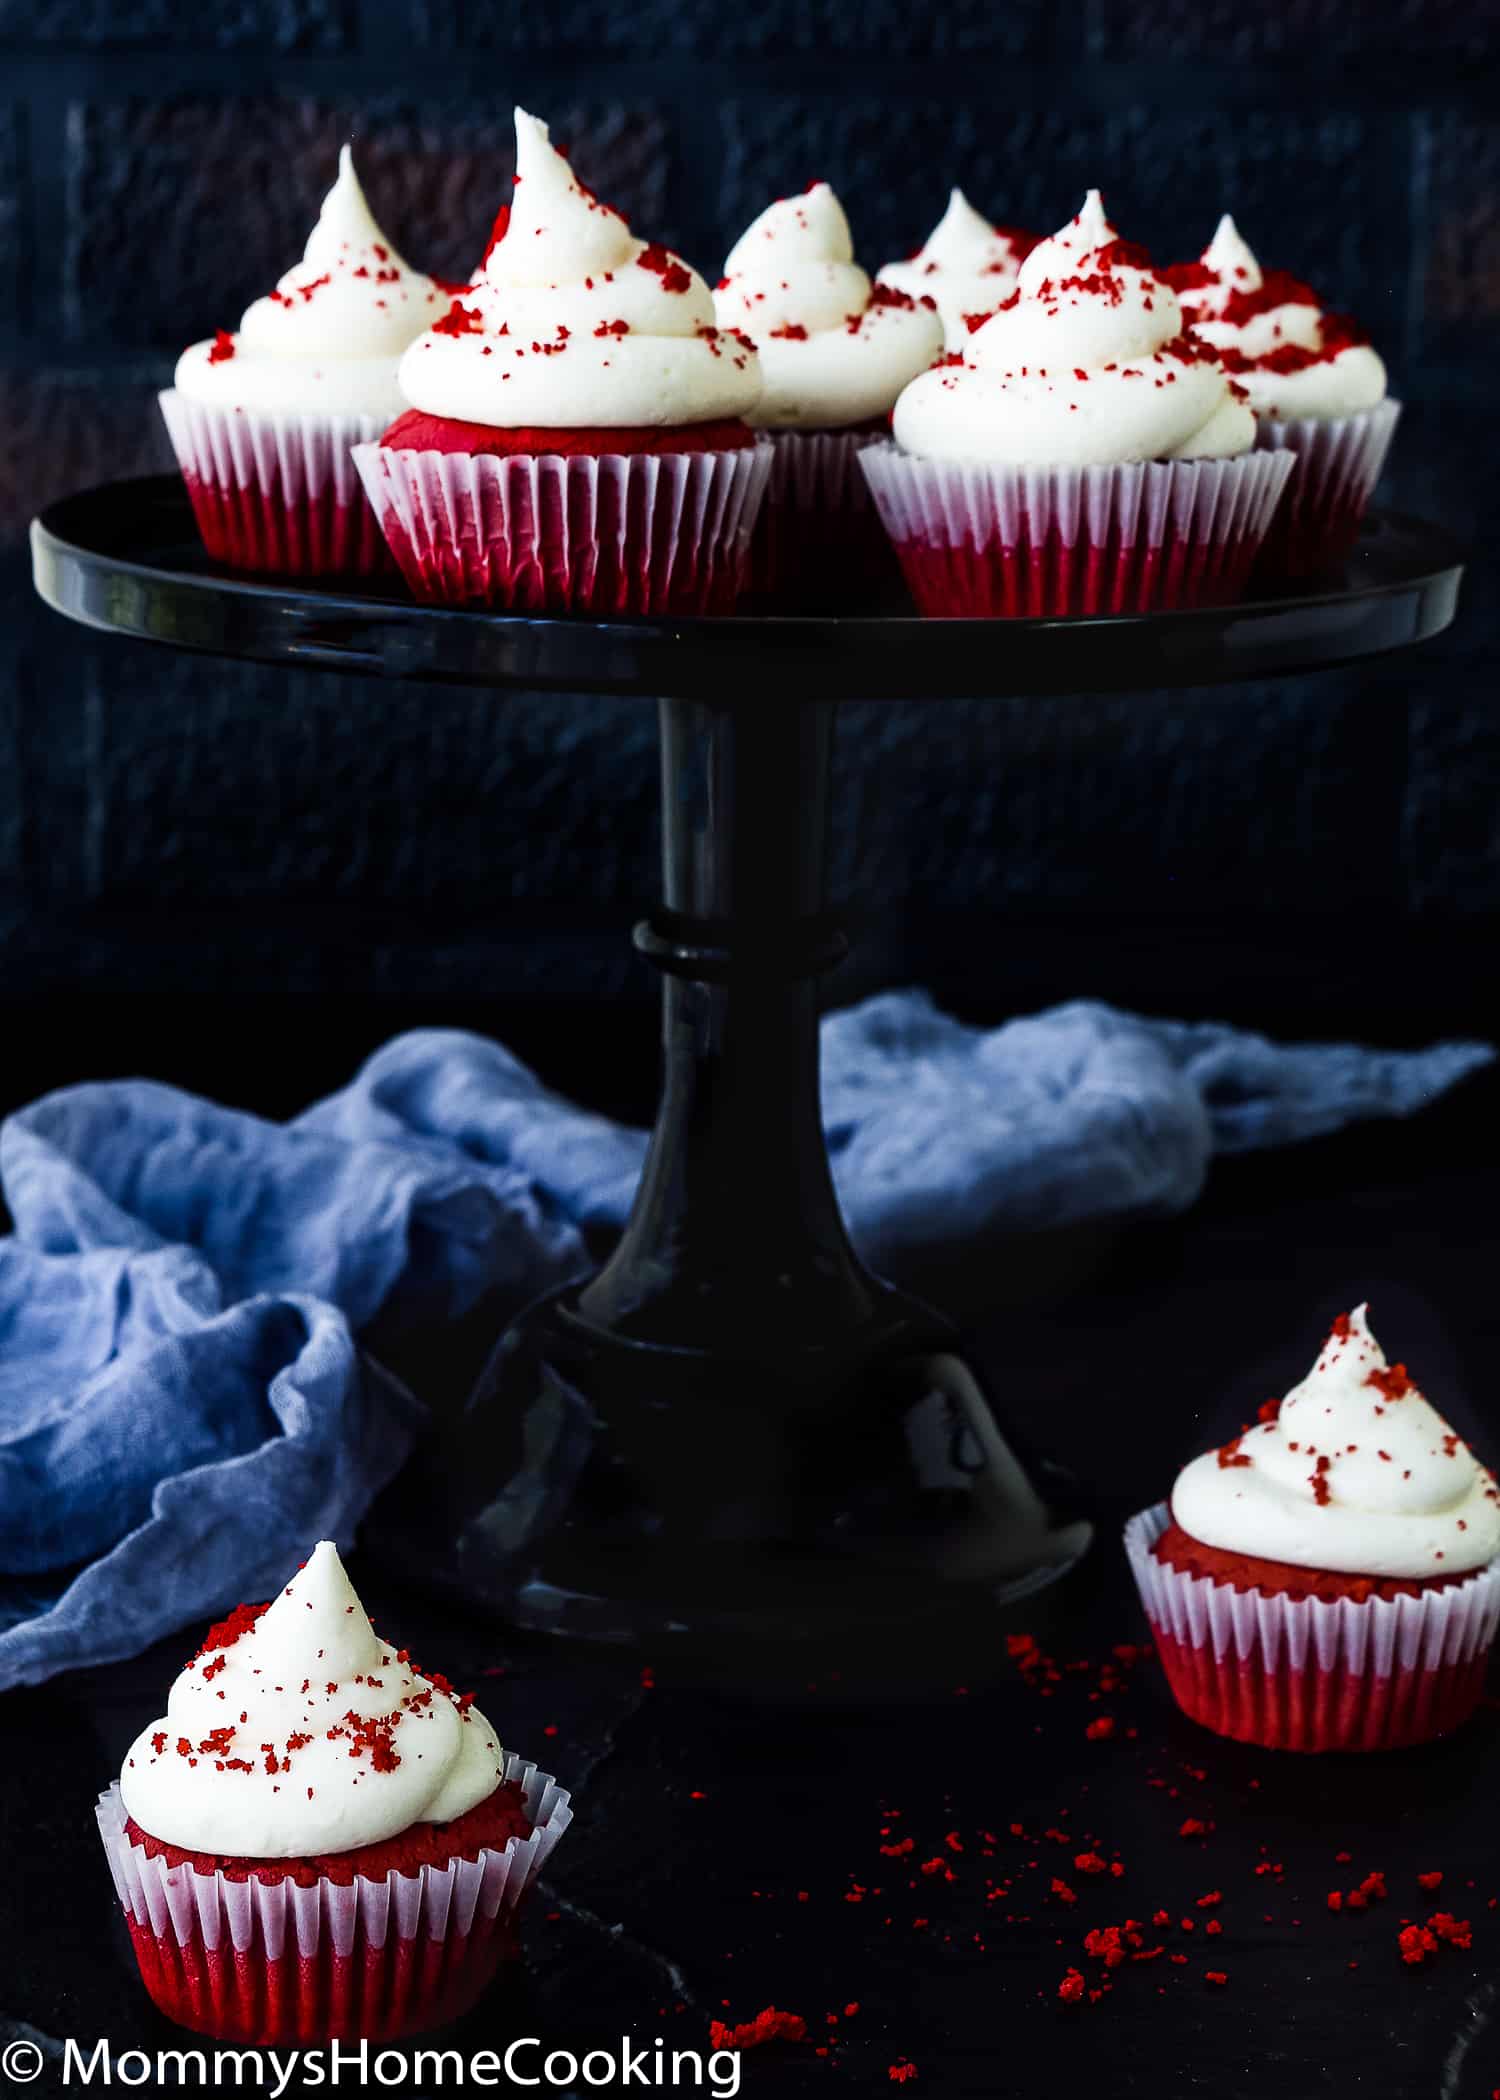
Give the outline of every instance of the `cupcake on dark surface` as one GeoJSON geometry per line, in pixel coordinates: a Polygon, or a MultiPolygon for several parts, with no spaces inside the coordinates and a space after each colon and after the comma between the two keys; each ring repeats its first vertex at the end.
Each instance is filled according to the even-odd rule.
{"type": "Polygon", "coordinates": [[[449,293],[402,261],[371,215],[347,145],[301,262],[247,309],[236,333],[222,331],[187,348],[160,403],[206,549],[218,561],[238,569],[296,575],[366,574],[390,567],[388,557],[351,460],[352,446],[377,435],[402,405],[395,375],[404,349],[448,308],[449,293]]]}
{"type": "Polygon", "coordinates": [[[1264,272],[1227,213],[1200,260],[1166,270],[1194,332],[1214,345],[1257,416],[1257,441],[1263,448],[1291,450],[1296,466],[1259,559],[1261,572],[1298,580],[1338,567],[1350,551],[1389,450],[1401,410],[1387,395],[1387,370],[1362,327],[1349,316],[1327,312],[1315,291],[1282,269],[1264,272]]]}
{"type": "Polygon", "coordinates": [[[1212,348],[1188,331],[1175,295],[1141,249],[1118,238],[1093,190],[1076,218],[1024,258],[1013,295],[954,352],[903,390],[893,414],[894,444],[871,445],[860,461],[918,607],[930,615],[982,617],[1098,615],[1231,603],[1239,597],[1292,463],[1286,454],[1255,453],[1255,418],[1212,348]]]}
{"type": "Polygon", "coordinates": [[[1021,263],[1039,238],[1015,228],[993,225],[969,203],[962,191],[955,186],[943,216],[920,250],[908,258],[882,266],[876,281],[917,297],[930,296],[938,309],[948,350],[961,348],[968,335],[1015,292],[1021,263]]]}
{"type": "Polygon", "coordinates": [[[772,203],[732,248],[714,296],[719,322],[756,342],[765,388],[749,419],[770,433],[774,450],[770,484],[753,548],[753,595],[768,610],[830,609],[902,597],[901,582],[857,465],[860,449],[888,434],[890,412],[903,387],[941,353],[944,330],[932,297],[875,284],[855,261],[850,229],[839,200],[826,182],[813,183],[803,194],[772,203]]]}
{"type": "Polygon", "coordinates": [[[270,2044],[389,2038],[446,2024],[474,2004],[512,1944],[516,1904],[572,1818],[567,1793],[501,1744],[471,1700],[375,1635],[331,1543],[325,1541],[270,1605],[240,1608],[215,1629],[173,1684],[165,1715],[140,1734],[96,1814],[145,1985],[159,2008],[179,2024],[233,2043],[270,2044]]]}
{"type": "Polygon", "coordinates": [[[427,600],[503,609],[594,614],[709,613],[731,610],[742,583],[746,547],[770,463],[744,418],[761,397],[761,376],[753,345],[716,325],[711,294],[701,278],[667,249],[637,239],[619,214],[580,184],[538,120],[517,109],[517,185],[473,281],[402,359],[398,381],[407,409],[356,461],[387,539],[414,594],[427,600]]]}
{"type": "Polygon", "coordinates": [[[1389,1365],[1360,1308],[1337,1320],[1309,1376],[1229,1443],[1192,1461],[1177,1478],[1170,1502],[1131,1520],[1125,1544],[1173,1694],[1185,1712],[1220,1734],[1273,1747],[1310,1751],[1396,1747],[1443,1734],[1468,1717],[1479,1698],[1500,1609],[1500,1496],[1495,1481],[1418,1390],[1402,1364],[1389,1365]]]}

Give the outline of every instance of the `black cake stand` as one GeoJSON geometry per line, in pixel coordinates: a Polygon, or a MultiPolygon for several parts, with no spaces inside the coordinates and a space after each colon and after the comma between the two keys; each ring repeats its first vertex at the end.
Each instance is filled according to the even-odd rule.
{"type": "Polygon", "coordinates": [[[533,1304],[505,1331],[473,1396],[426,1458],[402,1540],[428,1579],[529,1628],[690,1653],[811,1639],[931,1655],[994,1641],[995,1609],[1065,1572],[1088,1544],[1088,1522],[974,1370],[947,1319],[869,1273],[852,1249],[831,1180],[818,1099],[819,980],[846,948],[823,887],[832,741],[837,703],[1208,685],[1338,665],[1415,643],[1446,628],[1456,607],[1461,557],[1447,534],[1408,517],[1372,517],[1347,568],[1318,591],[1213,611],[1076,621],[926,621],[904,616],[591,622],[421,608],[402,595],[250,582],[207,564],[175,477],[94,489],[51,506],[32,527],[35,583],[49,605],[86,625],[212,654],[486,688],[628,695],[660,705],[664,895],[634,937],[664,979],[665,1075],[659,1111],[635,1205],[617,1249],[597,1272],[533,1304]]]}

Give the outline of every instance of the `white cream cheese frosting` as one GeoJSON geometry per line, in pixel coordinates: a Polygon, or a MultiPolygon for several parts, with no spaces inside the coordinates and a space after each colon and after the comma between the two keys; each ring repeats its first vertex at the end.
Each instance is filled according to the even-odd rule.
{"type": "Polygon", "coordinates": [[[760,399],[762,375],[752,346],[718,326],[712,296],[702,278],[666,248],[636,239],[623,218],[581,185],[540,120],[516,109],[517,167],[514,196],[476,276],[443,320],[409,347],[399,367],[403,402],[432,415],[504,428],[659,428],[741,417],[760,399]]]}
{"type": "Polygon", "coordinates": [[[1195,333],[1220,349],[1256,413],[1277,420],[1339,417],[1372,408],[1386,397],[1387,375],[1381,358],[1346,317],[1327,314],[1311,289],[1285,272],[1265,273],[1227,213],[1197,265],[1179,266],[1170,272],[1184,312],[1195,333]]]}
{"type": "Polygon", "coordinates": [[[347,145],[341,150],[338,179],[325,199],[300,263],[282,277],[275,290],[247,308],[236,334],[221,333],[186,349],[176,367],[175,385],[186,398],[212,405],[269,413],[321,413],[391,418],[402,408],[395,375],[402,351],[447,308],[448,295],[429,277],[410,268],[395,251],[372,216],[347,145]]]}
{"type": "Polygon", "coordinates": [[[1193,1460],[1178,1477],[1171,1496],[1172,1515],[1187,1534],[1208,1546],[1314,1569],[1387,1578],[1433,1578],[1477,1569],[1500,1553],[1500,1494],[1492,1477],[1409,1379],[1403,1365],[1391,1366],[1369,1329],[1366,1306],[1338,1319],[1309,1375],[1286,1395],[1272,1419],[1263,1420],[1221,1449],[1193,1460]]]}
{"type": "Polygon", "coordinates": [[[896,405],[892,429],[900,447],[915,456],[952,462],[1054,467],[1227,457],[1250,450],[1254,442],[1254,417],[1232,388],[1214,353],[1186,332],[1177,297],[1152,268],[1144,252],[1120,241],[1093,190],[1076,218],[1024,258],[1012,300],[969,337],[962,353],[911,382],[896,405]]]}
{"type": "Polygon", "coordinates": [[[928,295],[935,301],[949,348],[962,348],[977,318],[991,313],[1015,291],[1021,263],[1035,239],[1010,229],[998,228],[982,216],[955,186],[943,216],[921,249],[908,259],[885,264],[877,273],[877,281],[918,297],[928,295]]]}
{"type": "Polygon", "coordinates": [[[905,384],[930,364],[943,348],[943,326],[933,299],[888,286],[876,287],[855,260],[850,230],[839,200],[826,182],[813,183],[802,195],[775,201],[751,224],[730,252],[713,299],[721,326],[745,332],[759,349],[766,391],[749,420],[772,429],[843,429],[886,416],[905,384]]]}
{"type": "Polygon", "coordinates": [[[165,1715],[142,1732],[128,1752],[119,1780],[125,1809],[150,1836],[186,1849],[266,1859],[341,1852],[389,1838],[420,1822],[449,1822],[487,1798],[502,1778],[503,1756],[494,1731],[468,1700],[425,1677],[375,1634],[331,1542],[323,1541],[278,1597],[229,1645],[207,1650],[189,1663],[172,1685],[165,1715]]]}

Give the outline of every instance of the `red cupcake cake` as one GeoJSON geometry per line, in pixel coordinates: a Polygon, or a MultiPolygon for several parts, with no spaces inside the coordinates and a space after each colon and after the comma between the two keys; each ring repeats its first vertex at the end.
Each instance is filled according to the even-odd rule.
{"type": "Polygon", "coordinates": [[[1274,1748],[1372,1750],[1424,1741],[1457,1727],[1478,1703],[1500,1610],[1500,1493],[1494,1480],[1412,1383],[1404,1365],[1387,1363],[1361,1307],[1337,1320],[1310,1375],[1229,1443],[1192,1461],[1178,1477],[1170,1501],[1130,1520],[1125,1546],[1173,1694],[1185,1712],[1217,1733],[1274,1748]]]}
{"type": "Polygon", "coordinates": [[[1292,452],[1296,466],[1259,558],[1260,573],[1275,579],[1306,579],[1337,568],[1350,552],[1392,442],[1401,409],[1387,397],[1387,373],[1365,330],[1349,316],[1326,311],[1316,293],[1285,270],[1264,271],[1227,213],[1200,260],[1165,271],[1196,334],[1212,343],[1256,414],[1258,447],[1292,452]]]}
{"type": "Polygon", "coordinates": [[[771,462],[743,417],[762,393],[754,346],[716,325],[712,299],[702,279],[666,248],[635,239],[623,218],[579,183],[540,121],[517,109],[517,185],[474,280],[402,358],[398,383],[408,410],[354,457],[386,539],[414,595],[436,603],[590,615],[722,613],[732,609],[743,582],[746,549],[771,462]]]}
{"type": "Polygon", "coordinates": [[[431,278],[411,269],[391,246],[370,212],[347,146],[301,261],[245,312],[237,332],[222,331],[187,348],[160,403],[205,547],[213,559],[235,569],[304,576],[369,574],[390,570],[390,561],[351,460],[353,445],[378,435],[401,405],[395,377],[402,352],[447,309],[448,297],[431,278]]]}
{"type": "Polygon", "coordinates": [[[1288,455],[1255,452],[1255,419],[1213,350],[1186,327],[1177,299],[1142,249],[1119,239],[1093,190],[1076,218],[1025,256],[1013,295],[955,351],[904,389],[892,415],[894,443],[871,446],[859,458],[919,609],[929,615],[967,617],[1099,616],[1232,603],[1240,596],[1292,465],[1288,455]]]}
{"type": "Polygon", "coordinates": [[[568,1795],[534,1766],[503,1750],[470,1696],[419,1670],[374,1633],[331,1543],[323,1541],[276,1600],[240,1608],[215,1629],[172,1686],[166,1713],[132,1744],[118,1782],[100,1797],[96,1817],[145,1985],[159,2009],[181,2025],[230,2043],[269,2045],[388,2039],[446,2024],[474,2004],[513,1942],[515,1907],[572,1818],[568,1795]]]}
{"type": "Polygon", "coordinates": [[[756,218],[730,251],[713,298],[720,323],[755,340],[765,389],[749,415],[769,433],[773,452],[769,487],[752,547],[751,593],[766,611],[840,610],[902,601],[902,582],[858,464],[860,451],[888,436],[891,409],[906,383],[930,366],[943,348],[943,325],[933,296],[886,282],[874,284],[855,260],[851,231],[839,200],[827,182],[814,182],[801,194],[775,201],[756,218]]]}

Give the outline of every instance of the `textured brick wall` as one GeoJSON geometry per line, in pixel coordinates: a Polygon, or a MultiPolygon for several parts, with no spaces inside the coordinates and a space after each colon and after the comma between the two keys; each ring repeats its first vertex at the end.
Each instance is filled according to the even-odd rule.
{"type": "MultiPolygon", "coordinates": [[[[729,239],[768,196],[824,174],[840,187],[869,264],[918,242],[956,178],[995,215],[1048,227],[1100,180],[1122,229],[1170,256],[1196,250],[1227,203],[1268,258],[1304,272],[1369,320],[1409,410],[1388,495],[1485,538],[1495,519],[1494,361],[1500,314],[1500,11],[1495,0],[1080,0],[960,0],[924,8],[893,0],[557,0],[540,8],[448,0],[0,0],[0,951],[10,1000],[75,983],[446,999],[486,969],[518,996],[607,991],[635,981],[614,943],[653,874],[655,761],[649,712],[617,704],[420,692],[211,664],[97,642],[32,610],[21,549],[26,517],[51,493],[163,462],[152,399],[182,343],[234,318],[292,260],[350,130],[378,211],[413,259],[453,272],[469,264],[510,174],[509,104],[518,97],[548,115],[595,186],[712,273],[729,239]]],[[[1218,920],[1258,926],[1290,955],[1326,942],[1329,923],[1454,928],[1500,912],[1500,717],[1492,702],[1496,570],[1477,568],[1462,630],[1435,649],[1386,666],[1234,694],[851,710],[844,743],[835,868],[857,904],[888,904],[868,968],[909,973],[944,916],[994,910],[1079,931],[1142,922],[1202,941],[1218,920]]]]}

